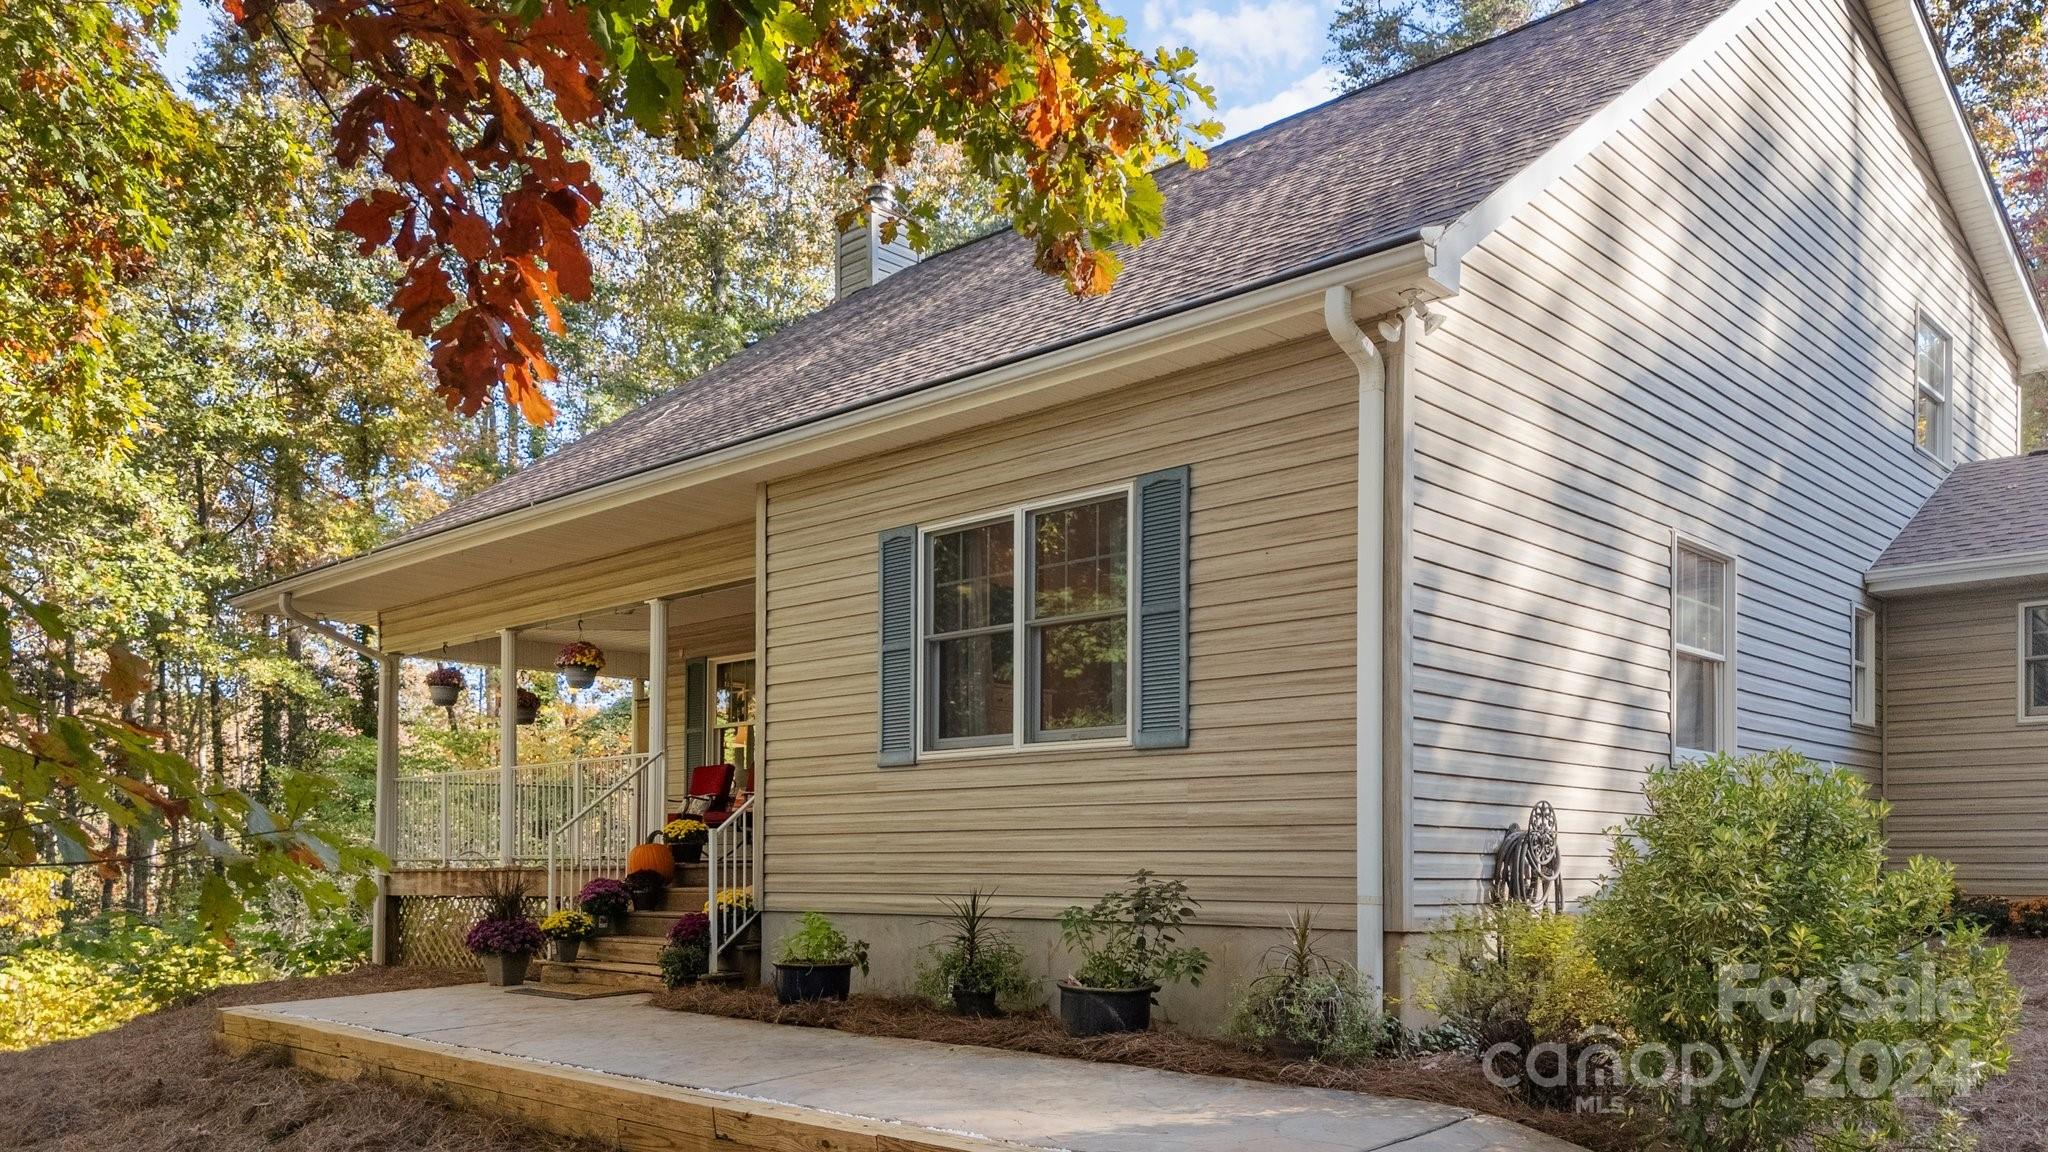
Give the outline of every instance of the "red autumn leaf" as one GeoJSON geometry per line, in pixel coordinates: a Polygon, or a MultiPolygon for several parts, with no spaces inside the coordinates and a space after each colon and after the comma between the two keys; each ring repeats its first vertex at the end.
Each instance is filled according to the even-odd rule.
{"type": "Polygon", "coordinates": [[[366,255],[390,241],[393,233],[393,216],[405,207],[405,198],[393,189],[378,189],[366,196],[355,199],[345,207],[337,221],[337,227],[355,235],[361,240],[360,252],[366,255]]]}
{"type": "Polygon", "coordinates": [[[446,273],[439,262],[431,259],[411,265],[392,301],[392,309],[397,312],[397,322],[400,329],[419,336],[426,335],[441,312],[455,301],[455,296],[446,273]]]}
{"type": "Polygon", "coordinates": [[[461,212],[456,215],[452,223],[443,233],[450,244],[466,261],[481,261],[489,254],[492,242],[492,231],[489,223],[480,216],[469,212],[461,212]]]}

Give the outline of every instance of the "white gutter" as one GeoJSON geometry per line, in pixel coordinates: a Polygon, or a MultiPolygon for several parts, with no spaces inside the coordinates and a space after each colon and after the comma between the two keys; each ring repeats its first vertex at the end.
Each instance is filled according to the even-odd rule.
{"type": "Polygon", "coordinates": [[[1420,279],[1432,264],[1437,229],[1430,228],[1405,241],[1397,241],[1245,291],[897,397],[832,415],[723,449],[652,468],[599,485],[562,494],[412,540],[395,543],[242,593],[230,602],[246,611],[260,610],[272,596],[288,591],[304,595],[334,588],[412,564],[456,554],[486,542],[604,512],[711,481],[753,473],[988,400],[999,389],[1005,397],[1022,396],[1158,356],[1163,346],[1207,341],[1270,324],[1276,313],[1295,314],[1332,286],[1349,285],[1412,267],[1420,279]]]}
{"type": "Polygon", "coordinates": [[[1356,626],[1356,897],[1357,967],[1377,998],[1384,995],[1386,983],[1383,848],[1383,713],[1383,587],[1385,544],[1385,409],[1386,363],[1376,344],[1356,323],[1352,291],[1348,286],[1331,286],[1324,293],[1324,320],[1329,336],[1353,362],[1358,374],[1356,626]]]}
{"type": "Polygon", "coordinates": [[[1866,589],[1877,596],[1942,590],[2035,578],[2048,578],[2048,551],[2031,551],[2001,556],[1965,558],[1896,566],[1871,571],[1865,578],[1866,589]]]}

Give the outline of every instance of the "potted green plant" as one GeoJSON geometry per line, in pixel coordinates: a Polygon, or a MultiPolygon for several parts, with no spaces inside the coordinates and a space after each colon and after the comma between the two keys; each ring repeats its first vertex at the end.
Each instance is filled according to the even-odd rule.
{"type": "Polygon", "coordinates": [[[515,717],[517,724],[528,725],[535,722],[540,704],[540,699],[537,693],[521,685],[516,692],[515,717]]]}
{"type": "Polygon", "coordinates": [[[577,957],[581,942],[596,933],[596,922],[592,916],[577,909],[558,909],[542,919],[539,928],[552,945],[551,959],[564,963],[573,962],[577,957]]]}
{"type": "Polygon", "coordinates": [[[651,869],[642,869],[628,874],[625,881],[632,909],[636,911],[651,911],[659,908],[668,885],[668,879],[658,872],[651,869]]]}
{"type": "Polygon", "coordinates": [[[858,966],[864,975],[868,973],[868,946],[865,941],[851,940],[819,912],[805,912],[800,916],[796,929],[781,941],[779,958],[775,962],[777,999],[783,1005],[827,999],[843,1001],[850,995],[851,968],[858,966]]]}
{"type": "Polygon", "coordinates": [[[1141,868],[1122,889],[1108,893],[1090,907],[1070,906],[1061,915],[1062,938],[1082,961],[1071,976],[1059,983],[1061,1022],[1069,1035],[1080,1037],[1149,1029],[1151,1005],[1160,986],[1184,980],[1197,986],[1210,961],[1203,949],[1175,944],[1198,908],[1182,880],[1160,881],[1141,868]]]}
{"type": "Polygon", "coordinates": [[[958,1014],[971,1017],[992,1017],[1000,1014],[1000,1005],[1036,1002],[1039,986],[1037,980],[1027,973],[1022,952],[1003,930],[992,925],[991,893],[975,888],[963,899],[941,898],[947,914],[933,922],[945,928],[945,935],[926,946],[927,956],[918,973],[916,985],[918,993],[938,1003],[950,1002],[958,1014]]]}
{"type": "Polygon", "coordinates": [[[658,958],[664,984],[671,988],[696,981],[708,970],[709,954],[709,915],[701,912],[682,913],[668,931],[665,945],[658,958]]]}
{"type": "Polygon", "coordinates": [[[693,864],[701,862],[709,830],[708,825],[692,817],[685,816],[668,821],[661,830],[662,839],[669,845],[674,861],[679,864],[693,864]]]}
{"type": "Polygon", "coordinates": [[[597,926],[597,933],[616,930],[621,927],[632,905],[631,893],[624,882],[614,877],[598,877],[586,883],[578,893],[577,902],[579,909],[593,918],[597,926]]]}
{"type": "Polygon", "coordinates": [[[527,896],[524,881],[515,873],[493,871],[480,878],[480,886],[485,905],[483,915],[465,936],[465,947],[481,959],[488,984],[495,986],[515,986],[523,983],[532,954],[540,950],[546,941],[539,928],[526,913],[527,896]]]}
{"type": "Polygon", "coordinates": [[[1385,1041],[1387,1023],[1373,1003],[1369,986],[1350,965],[1324,955],[1311,910],[1298,909],[1289,915],[1287,940],[1267,950],[1261,973],[1252,979],[1234,1006],[1227,1030],[1244,1041],[1287,1059],[1350,1059],[1368,1057],[1385,1041]]]}
{"type": "Polygon", "coordinates": [[[560,648],[554,662],[556,667],[570,687],[576,689],[589,688],[605,665],[605,654],[595,645],[581,640],[577,640],[560,648]]]}
{"type": "Polygon", "coordinates": [[[466,679],[459,670],[449,665],[440,664],[426,675],[425,681],[432,704],[442,707],[452,707],[457,703],[467,683],[466,679]]]}

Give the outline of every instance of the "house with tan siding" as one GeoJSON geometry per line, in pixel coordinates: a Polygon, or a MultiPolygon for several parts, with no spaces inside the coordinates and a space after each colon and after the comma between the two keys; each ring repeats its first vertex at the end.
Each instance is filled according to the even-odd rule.
{"type": "MultiPolygon", "coordinates": [[[[1029,242],[1001,233],[921,260],[884,237],[889,195],[877,190],[839,246],[839,299],[705,374],[372,551],[248,592],[238,603],[310,626],[369,625],[386,674],[377,833],[394,861],[378,926],[380,957],[404,960],[430,900],[461,899],[463,864],[532,866],[558,899],[707,786],[722,817],[691,899],[744,888],[762,925],[726,924],[722,964],[750,966],[800,911],[820,910],[874,945],[873,988],[905,987],[941,899],[984,887],[1048,976],[1066,974],[1054,918],[1143,868],[1190,883],[1212,979],[1164,994],[1169,1015],[1211,1023],[1295,907],[1308,907],[1377,982],[1404,990],[1403,954],[1449,911],[1487,898],[1501,838],[1540,802],[1555,810],[1566,897],[1598,883],[1606,830],[1636,808],[1645,771],[1676,756],[1789,746],[1863,772],[1894,796],[1899,845],[1958,859],[1966,881],[2045,894],[2041,755],[2048,729],[2011,710],[2024,599],[2048,599],[2048,578],[1989,600],[1865,581],[1936,490],[2019,451],[2020,377],[2048,367],[2048,329],[1915,0],[1590,0],[1577,8],[1221,145],[1206,170],[1162,172],[1168,220],[1105,299],[1077,301],[1032,268],[1029,242]],[[501,708],[497,779],[463,789],[407,773],[395,698],[402,657],[496,666],[500,684],[552,673],[556,648],[579,637],[600,645],[640,700],[635,755],[605,766],[523,763],[515,708],[501,708]]],[[[550,978],[643,980],[652,954],[626,938],[550,978]]]]}

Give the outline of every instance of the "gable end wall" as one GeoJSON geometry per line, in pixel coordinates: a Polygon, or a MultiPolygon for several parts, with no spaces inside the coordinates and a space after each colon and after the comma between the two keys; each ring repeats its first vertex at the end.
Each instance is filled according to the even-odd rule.
{"type": "Polygon", "coordinates": [[[1604,830],[1637,809],[1644,772],[1670,752],[1670,553],[1674,530],[1736,555],[1740,593],[1736,649],[1740,748],[1794,747],[1877,777],[1879,735],[1849,725],[1849,643],[1863,572],[1947,471],[1911,443],[1915,317],[1923,307],[1955,337],[1954,458],[2008,455],[2017,449],[2017,396],[2010,349],[1856,0],[1783,0],[1468,256],[1448,326],[1422,343],[1414,374],[1413,645],[1415,911],[1426,921],[1450,905],[1478,900],[1502,831],[1542,799],[1559,810],[1569,895],[1584,895],[1605,866],[1604,830]]]}

